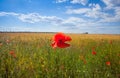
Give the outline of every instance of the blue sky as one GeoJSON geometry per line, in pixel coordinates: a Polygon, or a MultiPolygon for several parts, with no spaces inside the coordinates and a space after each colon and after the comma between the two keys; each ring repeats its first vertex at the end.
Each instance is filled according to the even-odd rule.
{"type": "Polygon", "coordinates": [[[92,34],[120,34],[120,0],[0,0],[0,31],[22,31],[49,32],[58,32],[77,33],[81,33],[88,32],[92,34]]]}

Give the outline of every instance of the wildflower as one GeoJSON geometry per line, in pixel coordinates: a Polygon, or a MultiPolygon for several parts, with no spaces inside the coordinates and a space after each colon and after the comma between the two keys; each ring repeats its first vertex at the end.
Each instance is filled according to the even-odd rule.
{"type": "Polygon", "coordinates": [[[16,55],[14,51],[13,50],[9,52],[11,56],[14,56],[12,57],[16,58],[16,55]]]}
{"type": "Polygon", "coordinates": [[[10,40],[6,40],[6,43],[9,44],[10,42],[10,40]]]}
{"type": "Polygon", "coordinates": [[[92,55],[96,55],[96,52],[94,51],[93,50],[92,55]]]}
{"type": "Polygon", "coordinates": [[[54,41],[52,44],[53,49],[54,48],[58,47],[61,48],[65,48],[70,46],[71,45],[64,42],[69,41],[71,41],[71,38],[70,37],[65,35],[65,34],[58,32],[60,33],[58,33],[54,36],[52,40],[54,41]]]}
{"type": "Polygon", "coordinates": [[[108,62],[107,60],[106,65],[110,66],[110,64],[111,64],[109,60],[108,62]]]}
{"type": "Polygon", "coordinates": [[[0,44],[1,47],[3,45],[1,41],[0,44]]]}
{"type": "Polygon", "coordinates": [[[96,55],[96,53],[95,48],[97,47],[93,46],[92,49],[92,55],[96,55]]]}
{"type": "Polygon", "coordinates": [[[112,42],[114,41],[110,40],[110,44],[114,43],[112,42]]]}

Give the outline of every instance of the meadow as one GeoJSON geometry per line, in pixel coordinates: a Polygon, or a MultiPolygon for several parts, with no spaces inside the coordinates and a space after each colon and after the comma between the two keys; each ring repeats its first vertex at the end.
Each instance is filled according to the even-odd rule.
{"type": "Polygon", "coordinates": [[[120,78],[120,35],[112,35],[84,34],[65,34],[72,38],[72,41],[69,42],[70,46],[71,47],[63,48],[57,48],[53,49],[51,46],[52,40],[51,42],[51,38],[56,34],[54,33],[0,33],[0,78],[120,78]]]}

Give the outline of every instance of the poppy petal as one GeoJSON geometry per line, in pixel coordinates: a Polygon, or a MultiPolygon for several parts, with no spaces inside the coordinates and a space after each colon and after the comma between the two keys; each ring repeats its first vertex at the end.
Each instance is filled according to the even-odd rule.
{"type": "Polygon", "coordinates": [[[68,36],[67,36],[63,33],[60,32],[56,34],[55,35],[52,39],[52,41],[54,41],[52,44],[53,49],[54,48],[58,47],[61,48],[65,48],[70,46],[71,45],[64,42],[69,41],[71,41],[71,38],[68,36]]]}
{"type": "Polygon", "coordinates": [[[53,40],[59,42],[57,41],[61,40],[65,42],[65,35],[62,33],[61,32],[57,33],[54,37],[53,40]]]}
{"type": "Polygon", "coordinates": [[[96,55],[96,52],[94,51],[93,50],[92,55],[96,55]]]}
{"type": "Polygon", "coordinates": [[[66,41],[71,41],[71,37],[67,36],[65,38],[66,41]]]}
{"type": "Polygon", "coordinates": [[[53,42],[52,45],[53,48],[56,48],[57,47],[57,43],[55,42],[53,42]]]}
{"type": "Polygon", "coordinates": [[[57,46],[61,48],[65,48],[70,46],[70,44],[64,43],[58,43],[57,46]]]}

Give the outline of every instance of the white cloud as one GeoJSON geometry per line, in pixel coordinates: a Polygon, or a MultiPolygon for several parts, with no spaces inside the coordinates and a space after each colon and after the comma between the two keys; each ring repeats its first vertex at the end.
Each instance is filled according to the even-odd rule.
{"type": "Polygon", "coordinates": [[[44,22],[56,24],[61,22],[63,19],[60,18],[55,16],[43,16],[37,13],[21,14],[21,13],[7,12],[0,12],[0,16],[13,16],[19,19],[23,22],[34,23],[40,22],[44,22]]]}
{"type": "MultiPolygon", "coordinates": [[[[100,23],[104,23],[102,24],[107,23],[116,22],[120,22],[120,7],[116,7],[118,6],[114,7],[114,9],[112,9],[114,13],[114,14],[109,12],[105,12],[105,9],[102,9],[99,4],[89,4],[89,8],[84,8],[74,9],[70,9],[68,8],[66,12],[68,14],[78,14],[83,17],[85,18],[85,17],[89,18],[93,18],[91,20],[95,21],[94,22],[90,21],[88,21],[87,25],[89,23],[91,25],[99,25],[100,23]],[[97,23],[94,23],[95,22],[97,23]]],[[[109,4],[110,2],[107,3],[106,1],[106,4],[109,4]]],[[[85,23],[80,24],[82,25],[85,23]]],[[[111,5],[112,7],[112,4],[111,5]]]]}
{"type": "Polygon", "coordinates": [[[100,11],[101,9],[100,5],[98,4],[94,4],[92,9],[95,11],[100,11]]]}
{"type": "Polygon", "coordinates": [[[75,17],[70,17],[64,22],[71,23],[75,23],[73,22],[81,23],[79,22],[84,22],[86,21],[81,18],[75,17]]]}
{"type": "MultiPolygon", "coordinates": [[[[100,19],[97,21],[102,22],[120,22],[120,7],[116,6],[119,5],[120,5],[120,0],[115,0],[117,1],[113,0],[100,0],[103,1],[105,3],[106,7],[100,7],[100,5],[98,4],[91,3],[93,4],[90,3],[88,6],[90,7],[75,9],[68,8],[66,12],[68,14],[78,14],[84,17],[93,18],[92,20],[96,19],[100,19]],[[112,9],[113,13],[109,12],[110,9],[111,11],[112,9]]],[[[89,0],[73,0],[70,2],[75,4],[76,3],[80,3],[84,5],[88,3],[86,2],[89,0]]]]}
{"type": "Polygon", "coordinates": [[[113,14],[112,12],[112,16],[110,12],[109,15],[104,16],[103,19],[100,20],[100,22],[120,22],[120,6],[117,5],[120,5],[120,0],[102,0],[105,4],[107,6],[102,9],[105,11],[107,11],[112,10],[113,14]]]}
{"type": "Polygon", "coordinates": [[[86,23],[90,25],[90,26],[95,25],[94,21],[90,20],[87,20],[82,18],[74,17],[70,17],[66,19],[61,18],[54,16],[42,16],[37,13],[32,13],[28,14],[20,14],[18,17],[21,21],[31,23],[35,23],[39,22],[50,23],[53,25],[60,26],[64,26],[62,27],[66,26],[69,27],[74,26],[75,27],[86,26],[86,23]]]}
{"type": "Polygon", "coordinates": [[[79,4],[86,5],[88,2],[88,0],[72,0],[71,3],[75,4],[79,4]]]}
{"type": "Polygon", "coordinates": [[[60,25],[63,26],[71,27],[78,28],[89,26],[95,26],[102,25],[100,23],[95,21],[95,20],[86,19],[75,17],[69,17],[69,18],[64,20],[60,25]]]}
{"type": "Polygon", "coordinates": [[[65,12],[68,14],[83,14],[90,11],[92,9],[86,8],[82,8],[78,9],[69,9],[65,12]]]}
{"type": "Polygon", "coordinates": [[[120,5],[120,0],[101,0],[105,3],[106,7],[105,9],[114,9],[115,6],[120,5]]]}
{"type": "Polygon", "coordinates": [[[29,13],[31,14],[20,14],[18,17],[21,21],[26,22],[33,23],[38,22],[42,19],[40,19],[38,14],[34,13],[29,13]]]}
{"type": "Polygon", "coordinates": [[[61,26],[65,26],[69,27],[70,26],[71,27],[72,26],[76,27],[80,25],[81,23],[85,23],[87,21],[81,18],[75,17],[70,17],[66,19],[63,19],[65,20],[60,23],[61,26]]]}
{"type": "Polygon", "coordinates": [[[103,1],[106,5],[107,7],[105,8],[110,9],[115,5],[113,5],[112,0],[104,0],[103,1]]]}
{"type": "Polygon", "coordinates": [[[41,22],[54,23],[55,24],[61,22],[63,20],[61,18],[54,16],[42,16],[37,13],[31,13],[29,14],[22,14],[18,16],[20,17],[18,17],[21,21],[26,22],[32,23],[41,22]]]}
{"type": "Polygon", "coordinates": [[[108,17],[107,15],[103,17],[104,18],[99,21],[102,22],[120,22],[120,7],[114,7],[114,12],[115,10],[114,15],[109,15],[108,17]]]}
{"type": "Polygon", "coordinates": [[[73,9],[69,9],[65,12],[68,14],[82,14],[87,17],[94,18],[98,18],[107,14],[101,12],[101,8],[99,4],[93,4],[89,6],[93,6],[90,8],[85,8],[73,9]]]}
{"type": "Polygon", "coordinates": [[[86,5],[88,2],[88,0],[56,0],[56,3],[61,3],[69,1],[70,3],[75,4],[79,4],[86,5]]]}
{"type": "Polygon", "coordinates": [[[120,7],[115,7],[115,12],[116,16],[120,16],[120,7]]]}
{"type": "Polygon", "coordinates": [[[119,5],[120,4],[120,0],[112,0],[112,3],[115,5],[119,5]]]}
{"type": "Polygon", "coordinates": [[[0,12],[0,16],[5,16],[10,15],[15,16],[19,15],[19,14],[12,12],[0,12]]]}
{"type": "Polygon", "coordinates": [[[56,0],[56,3],[62,3],[67,1],[69,0],[56,0]]]}
{"type": "MultiPolygon", "coordinates": [[[[79,9],[69,9],[66,11],[67,14],[83,14],[83,13],[92,12],[93,11],[94,12],[94,11],[100,11],[101,10],[101,7],[99,6],[99,4],[94,4],[94,5],[92,5],[92,8],[79,8],[79,9]]],[[[91,6],[91,5],[90,6],[91,6]]]]}

